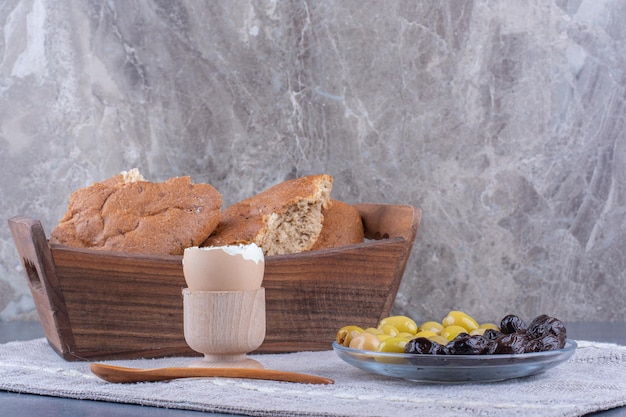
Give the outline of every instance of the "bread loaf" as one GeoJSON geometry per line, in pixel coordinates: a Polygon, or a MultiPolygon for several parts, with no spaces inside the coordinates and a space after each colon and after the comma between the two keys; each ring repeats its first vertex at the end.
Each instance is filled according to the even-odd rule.
{"type": "Polygon", "coordinates": [[[219,246],[254,243],[261,247],[265,256],[303,252],[311,249],[317,240],[322,230],[323,220],[322,210],[328,206],[333,180],[329,175],[322,174],[303,177],[282,182],[252,197],[232,205],[222,212],[219,223],[214,233],[204,242],[202,246],[219,246]]]}
{"type": "Polygon", "coordinates": [[[332,248],[361,243],[364,241],[364,229],[361,216],[358,210],[347,203],[337,200],[331,199],[329,206],[322,211],[323,217],[323,228],[316,242],[313,246],[311,250],[316,250],[332,248]]]}
{"type": "Polygon", "coordinates": [[[70,195],[68,209],[58,225],[51,234],[50,243],[54,243],[83,248],[164,255],[183,255],[184,248],[201,244],[215,229],[219,221],[222,198],[215,188],[207,184],[192,184],[190,177],[175,177],[161,183],[147,182],[136,169],[129,172],[124,172],[106,180],[78,190],[70,195]]]}

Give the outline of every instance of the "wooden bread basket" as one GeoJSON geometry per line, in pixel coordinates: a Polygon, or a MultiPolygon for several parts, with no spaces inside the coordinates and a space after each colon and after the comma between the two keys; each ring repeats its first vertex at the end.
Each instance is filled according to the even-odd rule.
{"type": "MultiPolygon", "coordinates": [[[[182,269],[182,256],[157,256],[73,248],[49,243],[40,221],[24,216],[15,216],[8,221],[46,337],[54,350],[67,361],[198,355],[184,342],[182,288],[186,286],[182,269]]],[[[364,243],[332,249],[266,257],[263,285],[266,292],[266,310],[267,330],[265,339],[257,353],[273,353],[329,349],[338,329],[348,323],[374,327],[380,319],[390,314],[421,219],[421,209],[406,205],[356,204],[363,220],[366,239],[364,243]]]]}

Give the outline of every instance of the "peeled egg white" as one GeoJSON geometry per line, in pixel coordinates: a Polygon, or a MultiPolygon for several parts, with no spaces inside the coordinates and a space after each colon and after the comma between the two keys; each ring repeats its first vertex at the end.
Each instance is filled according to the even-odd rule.
{"type": "Polygon", "coordinates": [[[188,288],[192,291],[232,291],[253,290],[261,287],[264,273],[264,256],[261,248],[254,244],[243,245],[212,247],[191,247],[185,249],[183,257],[183,272],[188,288]]]}

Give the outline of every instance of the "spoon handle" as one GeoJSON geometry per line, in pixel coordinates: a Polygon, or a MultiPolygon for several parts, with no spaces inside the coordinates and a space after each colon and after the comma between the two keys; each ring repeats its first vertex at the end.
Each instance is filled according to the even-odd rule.
{"type": "Polygon", "coordinates": [[[120,383],[149,382],[162,381],[183,378],[214,377],[240,378],[270,380],[301,383],[316,384],[333,384],[334,380],[327,378],[313,375],[275,370],[247,368],[191,368],[179,367],[144,369],[123,367],[97,363],[92,363],[90,367],[92,372],[100,378],[109,382],[120,383]]]}

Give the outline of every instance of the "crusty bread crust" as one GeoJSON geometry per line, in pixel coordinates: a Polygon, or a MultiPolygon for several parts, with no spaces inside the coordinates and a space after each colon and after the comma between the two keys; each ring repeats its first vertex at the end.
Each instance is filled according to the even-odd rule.
{"type": "Polygon", "coordinates": [[[218,246],[254,243],[261,247],[265,256],[303,252],[312,248],[321,232],[323,223],[322,209],[328,206],[333,180],[330,175],[320,174],[284,181],[252,197],[234,204],[223,211],[218,225],[214,233],[204,242],[202,246],[218,246]]]}
{"type": "Polygon", "coordinates": [[[62,244],[74,247],[162,255],[166,254],[182,255],[185,247],[196,246],[203,242],[214,230],[218,223],[222,201],[222,197],[213,186],[206,184],[192,184],[190,177],[175,177],[161,183],[148,182],[139,177],[122,173],[102,182],[77,190],[70,196],[68,209],[58,225],[51,234],[50,243],[62,244]]]}
{"type": "Polygon", "coordinates": [[[332,199],[328,207],[322,211],[324,217],[323,228],[316,242],[311,250],[316,250],[332,248],[361,243],[364,241],[364,229],[361,216],[358,210],[346,203],[341,201],[332,199]]]}

